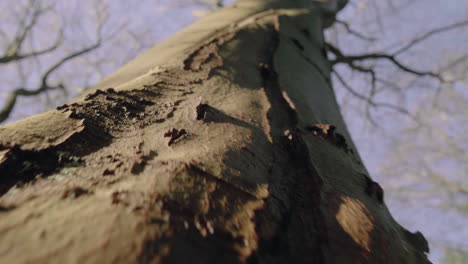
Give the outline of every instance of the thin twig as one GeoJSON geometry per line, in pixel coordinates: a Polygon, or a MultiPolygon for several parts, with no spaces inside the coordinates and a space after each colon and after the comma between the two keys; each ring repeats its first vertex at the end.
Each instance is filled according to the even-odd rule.
{"type": "Polygon", "coordinates": [[[401,107],[392,104],[380,102],[375,102],[372,97],[368,97],[358,92],[349,85],[340,74],[336,71],[332,71],[335,75],[339,81],[344,87],[344,88],[354,96],[359,99],[365,101],[369,106],[377,108],[381,107],[388,108],[407,116],[416,121],[417,119],[416,117],[412,115],[409,111],[401,107]]]}
{"type": "Polygon", "coordinates": [[[336,58],[330,61],[332,66],[336,64],[341,63],[351,64],[357,61],[373,60],[377,60],[382,59],[390,61],[394,65],[399,68],[399,69],[412,74],[420,76],[429,76],[438,80],[441,82],[447,82],[440,74],[435,73],[431,71],[421,71],[413,69],[405,65],[398,60],[396,58],[394,55],[392,55],[381,53],[371,53],[359,55],[344,55],[340,50],[329,43],[326,43],[328,50],[334,54],[336,58]]]}
{"type": "Polygon", "coordinates": [[[336,19],[335,22],[343,26],[345,26],[344,27],[348,33],[358,38],[366,41],[373,42],[377,40],[377,38],[368,37],[354,30],[350,27],[349,23],[346,22],[341,20],[336,19]]]}
{"type": "Polygon", "coordinates": [[[42,50],[34,51],[23,54],[17,54],[19,53],[8,55],[6,55],[2,57],[0,57],[0,64],[5,64],[13,61],[17,61],[22,60],[28,58],[35,57],[51,52],[55,50],[62,44],[63,40],[63,33],[61,29],[58,34],[57,38],[54,44],[51,46],[42,50]]]}
{"type": "Polygon", "coordinates": [[[35,96],[44,92],[59,89],[65,89],[65,86],[62,84],[55,85],[53,86],[48,84],[48,80],[51,74],[64,64],[74,58],[82,55],[98,48],[101,44],[101,38],[99,37],[96,43],[88,47],[76,52],[70,54],[61,59],[51,66],[43,75],[41,80],[41,84],[39,88],[35,89],[18,88],[9,93],[6,102],[3,107],[0,111],[0,123],[4,121],[8,118],[12,111],[16,103],[19,96],[35,96]]]}
{"type": "Polygon", "coordinates": [[[412,47],[416,44],[423,41],[432,36],[436,34],[455,29],[461,27],[468,26],[468,20],[466,21],[459,22],[445,26],[431,30],[422,35],[421,36],[414,39],[406,45],[399,49],[395,52],[394,51],[393,56],[396,56],[406,51],[412,47]]]}
{"type": "Polygon", "coordinates": [[[43,50],[35,51],[30,52],[25,54],[21,54],[21,49],[23,45],[25,40],[31,33],[32,28],[36,25],[41,16],[51,10],[51,7],[49,6],[41,8],[36,0],[31,0],[30,3],[31,9],[33,9],[30,20],[28,22],[29,8],[23,18],[19,21],[20,27],[16,36],[12,42],[8,45],[4,54],[0,59],[0,63],[7,63],[41,55],[56,50],[61,44],[63,40],[63,33],[60,29],[56,39],[55,43],[51,46],[43,50]]]}

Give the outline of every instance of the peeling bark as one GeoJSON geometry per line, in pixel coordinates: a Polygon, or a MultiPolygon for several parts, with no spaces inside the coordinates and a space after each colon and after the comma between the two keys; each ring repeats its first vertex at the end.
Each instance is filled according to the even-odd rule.
{"type": "Polygon", "coordinates": [[[341,263],[426,263],[427,242],[420,233],[412,234],[393,220],[383,200],[383,192],[378,184],[371,180],[362,164],[339,112],[330,82],[328,61],[322,54],[324,15],[343,6],[309,1],[252,0],[238,2],[196,23],[172,38],[156,46],[105,80],[90,93],[52,111],[0,127],[0,261],[7,263],[341,263]]]}

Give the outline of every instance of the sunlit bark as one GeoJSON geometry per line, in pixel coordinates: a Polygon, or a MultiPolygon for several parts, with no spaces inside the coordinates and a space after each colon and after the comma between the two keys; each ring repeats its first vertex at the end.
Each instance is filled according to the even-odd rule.
{"type": "Polygon", "coordinates": [[[245,0],[212,14],[149,50],[105,80],[88,94],[52,111],[0,127],[0,259],[6,263],[332,263],[426,263],[427,243],[420,233],[412,234],[395,222],[386,208],[381,187],[370,178],[360,159],[340,114],[330,81],[330,64],[324,52],[323,27],[344,4],[338,1],[245,0]]]}

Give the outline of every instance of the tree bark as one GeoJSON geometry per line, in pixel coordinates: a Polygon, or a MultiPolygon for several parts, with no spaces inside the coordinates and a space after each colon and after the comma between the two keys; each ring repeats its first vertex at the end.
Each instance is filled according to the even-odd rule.
{"type": "Polygon", "coordinates": [[[330,82],[330,67],[324,51],[323,28],[345,2],[329,1],[244,0],[223,9],[197,22],[146,52],[105,80],[89,93],[55,110],[0,127],[0,262],[5,263],[382,263],[429,263],[426,257],[427,243],[421,233],[409,233],[393,219],[384,203],[382,188],[369,177],[341,117],[330,82]]]}

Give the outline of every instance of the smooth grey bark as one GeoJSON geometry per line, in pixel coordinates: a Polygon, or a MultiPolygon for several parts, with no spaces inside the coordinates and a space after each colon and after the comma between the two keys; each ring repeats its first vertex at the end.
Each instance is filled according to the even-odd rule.
{"type": "Polygon", "coordinates": [[[0,261],[7,263],[342,263],[426,263],[427,244],[420,232],[413,235],[394,221],[384,203],[382,188],[368,176],[343,122],[331,87],[329,63],[323,51],[323,27],[343,5],[331,2],[309,1],[252,0],[238,2],[199,21],[149,50],[99,84],[93,91],[55,110],[0,127],[0,261]]]}

